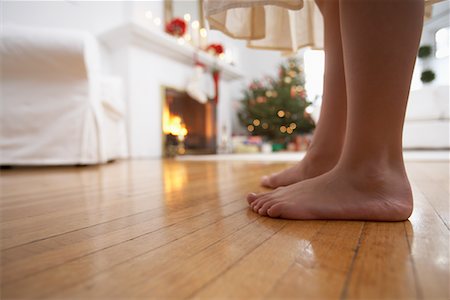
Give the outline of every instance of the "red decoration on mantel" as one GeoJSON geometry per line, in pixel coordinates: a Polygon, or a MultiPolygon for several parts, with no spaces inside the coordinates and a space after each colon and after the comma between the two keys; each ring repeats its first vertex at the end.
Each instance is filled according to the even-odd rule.
{"type": "Polygon", "coordinates": [[[207,46],[206,51],[216,56],[218,56],[223,53],[224,53],[224,47],[220,44],[209,44],[211,45],[207,46]]]}
{"type": "Polygon", "coordinates": [[[170,21],[170,22],[166,24],[166,32],[174,36],[179,37],[183,36],[185,34],[187,25],[185,21],[183,19],[179,18],[175,18],[170,21]]]}

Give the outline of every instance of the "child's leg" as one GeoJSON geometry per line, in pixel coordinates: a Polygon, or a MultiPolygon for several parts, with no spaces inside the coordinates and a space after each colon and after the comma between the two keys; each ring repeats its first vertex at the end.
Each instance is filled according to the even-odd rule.
{"type": "Polygon", "coordinates": [[[316,129],[313,140],[304,159],[296,165],[290,168],[270,176],[264,176],[261,183],[265,186],[273,188],[287,185],[320,175],[332,169],[336,164],[340,156],[345,133],[346,113],[346,96],[343,57],[339,19],[339,5],[338,0],[318,0],[316,2],[320,9],[324,18],[325,38],[324,42],[325,54],[325,69],[323,103],[321,111],[320,120],[316,129]]]}
{"type": "Polygon", "coordinates": [[[424,4],[423,0],[340,0],[340,14],[348,103],[348,112],[346,138],[342,155],[337,165],[329,172],[317,177],[263,194],[250,194],[248,200],[252,208],[261,214],[267,214],[271,216],[298,219],[356,219],[390,221],[405,220],[412,213],[412,196],[402,159],[402,128],[412,73],[422,28],[424,4]]]}
{"type": "Polygon", "coordinates": [[[404,119],[414,64],[420,39],[423,20],[424,0],[368,0],[364,1],[350,0],[341,0],[341,25],[343,40],[344,60],[348,91],[348,121],[347,140],[342,161],[342,165],[353,168],[373,164],[379,166],[392,167],[404,171],[402,155],[402,134],[404,119]]]}

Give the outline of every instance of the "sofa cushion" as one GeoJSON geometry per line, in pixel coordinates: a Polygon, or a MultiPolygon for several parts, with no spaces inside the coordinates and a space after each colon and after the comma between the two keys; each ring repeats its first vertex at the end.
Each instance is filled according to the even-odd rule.
{"type": "Polygon", "coordinates": [[[446,149],[450,148],[450,121],[446,120],[436,120],[434,121],[416,121],[406,122],[404,126],[403,133],[403,148],[410,149],[446,149]]]}
{"type": "Polygon", "coordinates": [[[406,115],[406,121],[431,120],[436,120],[449,119],[449,99],[448,86],[428,86],[430,87],[425,87],[419,90],[411,91],[406,115]]]}

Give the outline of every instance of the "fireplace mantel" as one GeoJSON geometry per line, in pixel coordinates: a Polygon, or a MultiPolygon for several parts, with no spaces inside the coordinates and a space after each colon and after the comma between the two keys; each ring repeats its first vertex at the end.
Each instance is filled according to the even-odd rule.
{"type": "MultiPolygon", "coordinates": [[[[107,71],[123,78],[124,82],[124,97],[126,102],[128,142],[130,157],[134,158],[149,157],[162,157],[163,153],[162,124],[163,101],[164,95],[162,87],[167,87],[184,90],[195,72],[193,67],[195,54],[200,62],[211,68],[217,68],[221,70],[219,95],[219,101],[217,108],[216,128],[220,128],[216,135],[217,141],[221,140],[223,133],[229,136],[229,130],[223,130],[231,125],[231,100],[238,92],[235,87],[237,79],[244,78],[238,68],[215,58],[207,53],[200,52],[189,45],[180,45],[176,39],[162,32],[133,22],[120,25],[97,37],[102,43],[103,58],[109,67],[107,71]]],[[[205,76],[205,83],[212,84],[211,77],[205,76]]],[[[204,91],[210,93],[211,89],[204,91]]]]}
{"type": "Polygon", "coordinates": [[[119,48],[131,43],[145,48],[151,51],[188,65],[193,65],[195,55],[199,61],[210,68],[217,68],[221,71],[223,80],[235,80],[243,77],[242,72],[236,67],[220,60],[202,51],[197,50],[192,46],[188,44],[180,45],[176,39],[163,32],[141,25],[135,22],[129,22],[121,25],[101,34],[99,38],[108,48],[113,49],[119,48]]]}

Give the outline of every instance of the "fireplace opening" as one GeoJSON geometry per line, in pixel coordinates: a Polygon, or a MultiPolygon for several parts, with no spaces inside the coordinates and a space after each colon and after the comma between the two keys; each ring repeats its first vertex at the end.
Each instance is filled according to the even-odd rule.
{"type": "Polygon", "coordinates": [[[216,154],[216,104],[211,101],[203,104],[190,97],[185,91],[181,91],[173,88],[164,88],[163,112],[162,121],[164,154],[169,157],[177,155],[190,154],[216,154]]]}

